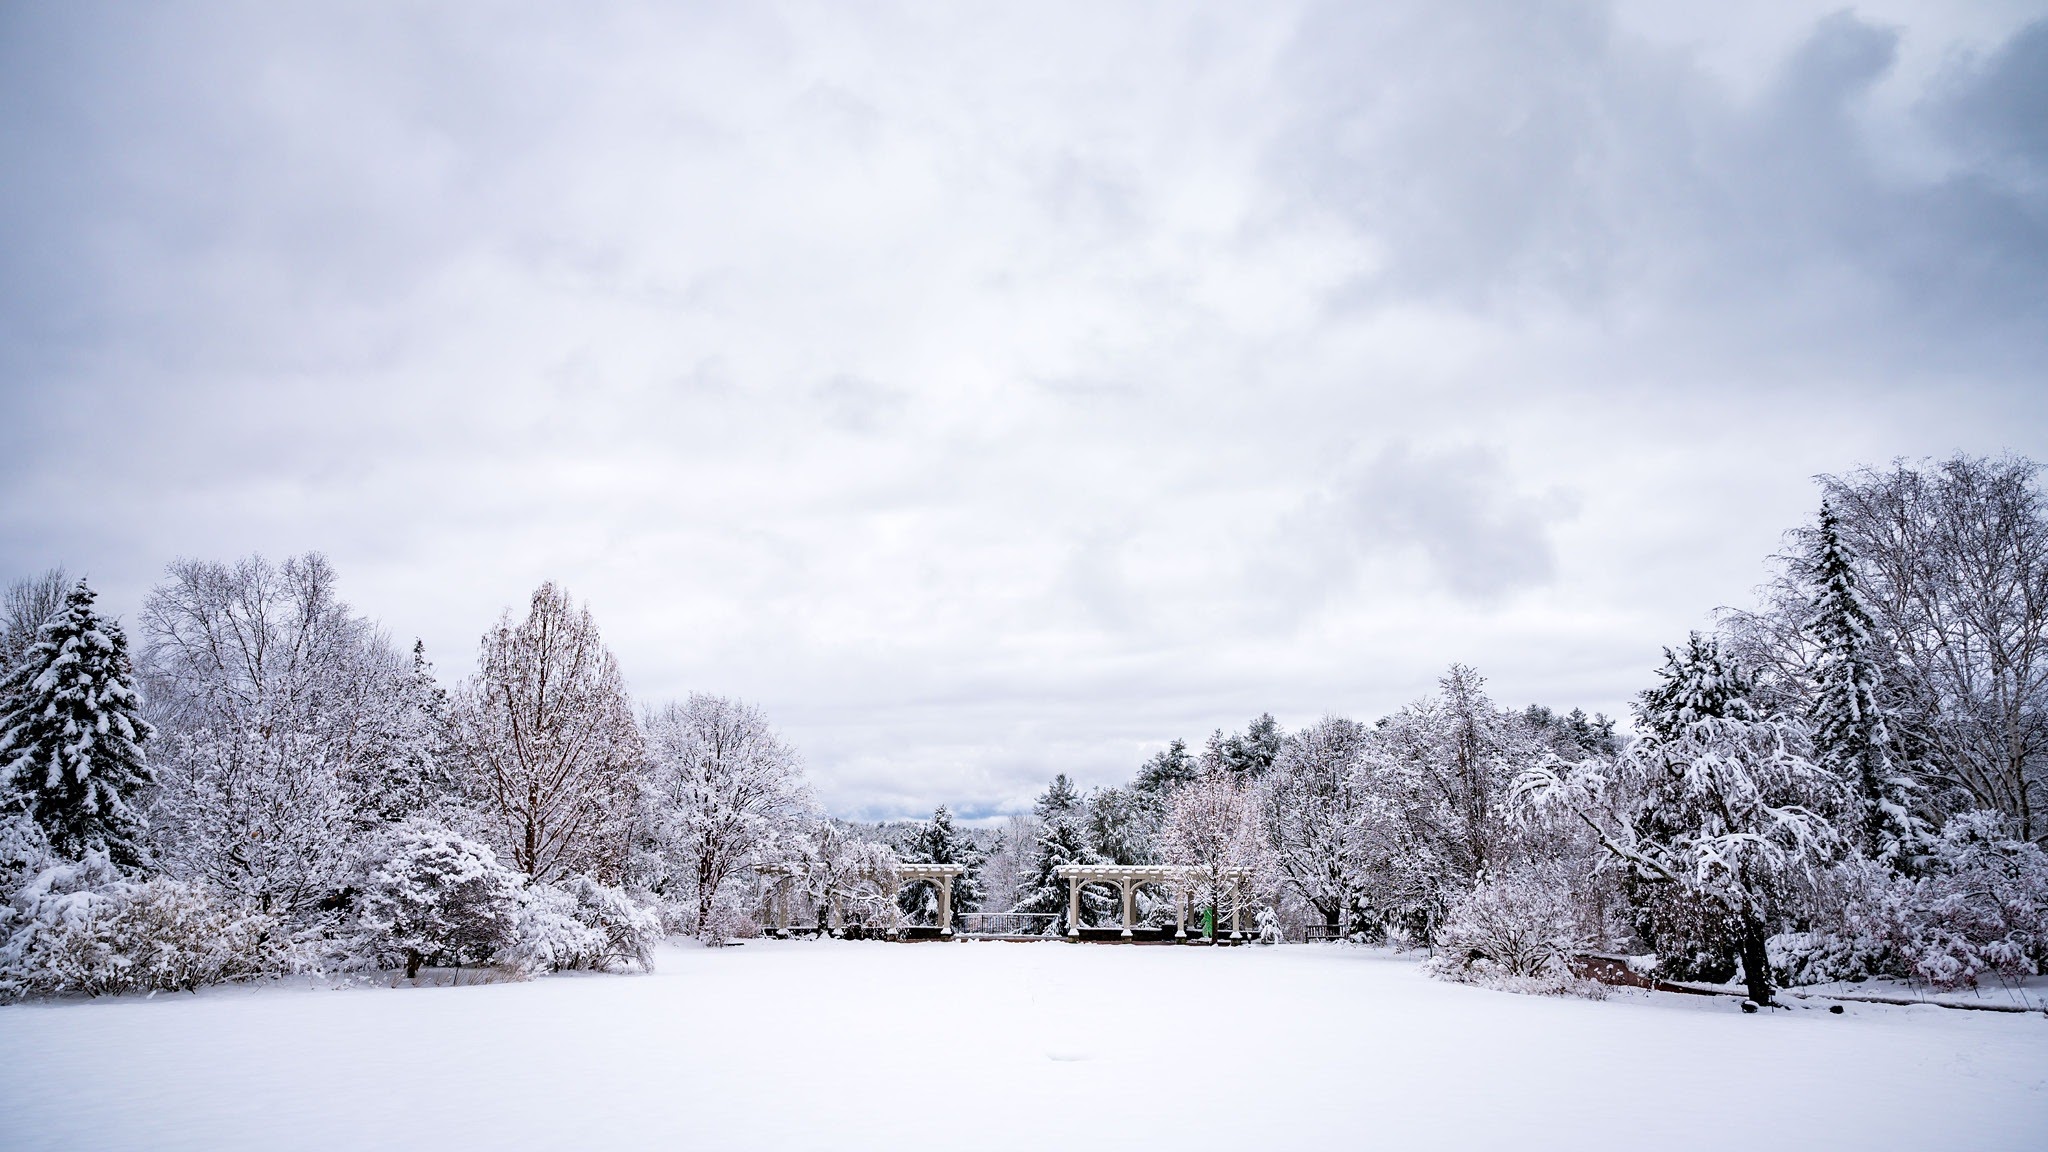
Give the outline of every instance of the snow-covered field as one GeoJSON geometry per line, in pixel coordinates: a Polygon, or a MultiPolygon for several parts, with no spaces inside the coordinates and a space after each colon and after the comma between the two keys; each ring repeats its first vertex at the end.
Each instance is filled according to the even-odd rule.
{"type": "Polygon", "coordinates": [[[269,987],[0,1008],[0,1145],[32,1149],[815,1148],[1259,1147],[1773,1149],[2037,1149],[2048,1146],[2048,1018],[2025,1015],[1852,1005],[1839,1017],[1820,1007],[1744,1017],[1733,1000],[1633,993],[1600,1003],[1518,996],[1428,981],[1408,957],[1326,945],[1226,950],[984,943],[912,946],[837,942],[758,942],[730,950],[664,949],[656,975],[556,977],[528,983],[433,989],[269,987]]]}

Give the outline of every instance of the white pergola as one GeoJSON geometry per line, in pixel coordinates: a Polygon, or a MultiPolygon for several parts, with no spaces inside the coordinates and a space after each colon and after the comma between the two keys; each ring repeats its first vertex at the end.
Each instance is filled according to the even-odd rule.
{"type": "MultiPolygon", "coordinates": [[[[1080,893],[1083,885],[1089,883],[1113,884],[1120,888],[1122,911],[1122,938],[1132,938],[1135,925],[1135,893],[1138,885],[1150,883],[1177,889],[1175,939],[1186,940],[1189,882],[1203,870],[1192,867],[1166,864],[1149,865],[1070,864],[1057,866],[1055,873],[1069,884],[1068,938],[1080,937],[1080,893]]],[[[1233,900],[1231,911],[1231,940],[1242,939],[1242,900],[1233,900]]],[[[1250,880],[1248,869],[1228,869],[1223,876],[1234,884],[1241,885],[1250,880]]]]}
{"type": "MultiPolygon", "coordinates": [[[[964,873],[965,866],[957,864],[899,863],[894,869],[899,885],[924,881],[934,882],[939,892],[938,922],[941,936],[949,938],[954,935],[951,920],[951,896],[954,879],[964,873]]],[[[762,876],[772,878],[767,898],[767,910],[777,932],[785,933],[789,930],[791,896],[795,880],[808,877],[811,869],[804,863],[766,863],[756,865],[755,871],[762,876]]],[[[836,901],[826,910],[827,922],[836,927],[841,915],[836,901]]]]}

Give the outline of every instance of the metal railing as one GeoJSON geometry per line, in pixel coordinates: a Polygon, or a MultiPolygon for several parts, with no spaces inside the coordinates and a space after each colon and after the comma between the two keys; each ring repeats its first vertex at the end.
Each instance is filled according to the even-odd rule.
{"type": "Polygon", "coordinates": [[[1045,913],[991,912],[960,913],[961,935],[972,936],[1042,936],[1058,919],[1057,914],[1045,913]]]}

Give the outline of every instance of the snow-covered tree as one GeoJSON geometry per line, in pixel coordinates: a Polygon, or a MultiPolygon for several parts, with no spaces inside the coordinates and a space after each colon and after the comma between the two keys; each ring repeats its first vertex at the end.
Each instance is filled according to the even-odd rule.
{"type": "Polygon", "coordinates": [[[1521,865],[1499,876],[1490,875],[1451,906],[1440,940],[1441,950],[1428,966],[1434,974],[1465,982],[1488,984],[1518,991],[1561,992],[1578,989],[1582,984],[1571,973],[1572,958],[1594,942],[1583,935],[1567,878],[1557,874],[1556,867],[1521,865]]]}
{"type": "MultiPolygon", "coordinates": [[[[1857,598],[1870,620],[1860,652],[1885,725],[1890,770],[1916,784],[1915,812],[1933,816],[1989,807],[2012,819],[2024,840],[2048,839],[2038,815],[2048,803],[2048,508],[2035,462],[2020,457],[1986,458],[1958,455],[1946,460],[1906,461],[1819,478],[1839,553],[1852,575],[1857,598]]],[[[1829,550],[1818,521],[1793,530],[1758,611],[1727,613],[1726,622],[1751,666],[1764,671],[1758,699],[1772,712],[1809,713],[1818,706],[1812,671],[1817,656],[1815,560],[1829,550]]]]}
{"type": "MultiPolygon", "coordinates": [[[[1062,865],[1103,863],[1102,858],[1090,846],[1081,824],[1082,801],[1065,774],[1058,774],[1033,808],[1039,824],[1039,833],[1027,866],[1019,880],[1017,901],[1011,910],[1019,913],[1048,914],[1056,917],[1046,934],[1064,934],[1069,928],[1069,883],[1059,877],[1057,870],[1062,865]]],[[[1084,886],[1082,896],[1082,926],[1095,924],[1108,914],[1110,900],[1098,889],[1084,886]]]]}
{"type": "Polygon", "coordinates": [[[449,695],[437,680],[422,641],[415,640],[408,667],[403,673],[389,672],[371,754],[352,759],[341,781],[358,824],[373,826],[431,812],[450,803],[460,788],[451,745],[449,695]]]}
{"type": "Polygon", "coordinates": [[[644,858],[638,866],[650,891],[688,906],[688,932],[699,933],[709,921],[720,894],[743,867],[790,841],[810,818],[812,806],[797,753],[777,736],[757,706],[695,693],[681,704],[670,703],[647,714],[644,724],[649,767],[644,790],[641,838],[644,858]]]}
{"type": "MultiPolygon", "coordinates": [[[[965,869],[952,883],[950,907],[955,927],[960,927],[962,914],[979,911],[983,903],[981,873],[985,857],[957,828],[947,807],[941,804],[928,822],[919,824],[900,846],[900,859],[906,863],[958,864],[965,869]]],[[[899,896],[899,905],[905,913],[928,922],[935,922],[938,912],[938,890],[932,881],[920,881],[909,884],[899,896]]]]}
{"type": "Polygon", "coordinates": [[[0,688],[0,799],[22,806],[44,832],[52,851],[74,860],[91,850],[102,850],[121,868],[136,869],[145,861],[144,822],[136,808],[137,795],[153,780],[142,749],[155,730],[141,717],[125,635],[114,622],[103,620],[94,609],[95,595],[82,579],[70,590],[62,607],[49,617],[0,688]]]}
{"type": "Polygon", "coordinates": [[[1734,660],[1724,654],[1717,639],[1694,631],[1680,651],[1665,649],[1666,664],[1658,670],[1659,683],[1641,693],[1635,707],[1637,722],[1647,737],[1666,740],[1681,733],[1689,725],[1702,719],[1758,719],[1757,711],[1751,703],[1752,677],[1734,660]]]}
{"type": "Polygon", "coordinates": [[[423,963],[481,964],[489,962],[516,940],[521,899],[519,875],[501,865],[492,849],[417,817],[384,830],[368,852],[357,898],[357,956],[382,964],[404,963],[407,978],[416,977],[423,963]]]}
{"type": "Polygon", "coordinates": [[[1084,799],[1064,772],[1056,775],[1046,790],[1034,804],[1033,814],[1040,820],[1049,823],[1059,820],[1079,821],[1084,812],[1084,799]]]}
{"type": "Polygon", "coordinates": [[[14,581],[0,599],[0,679],[11,671],[37,639],[43,623],[62,608],[74,584],[61,566],[34,577],[14,581]]]}
{"type": "Polygon", "coordinates": [[[1200,772],[1226,771],[1243,779],[1254,779],[1262,775],[1270,768],[1280,751],[1286,735],[1269,712],[1251,721],[1244,732],[1227,734],[1220,729],[1212,733],[1197,766],[1200,772]]]}
{"type": "Polygon", "coordinates": [[[1890,741],[1880,697],[1874,626],[1858,585],[1853,556],[1840,534],[1838,520],[1831,505],[1823,502],[1808,575],[1814,590],[1809,628],[1815,653],[1808,675],[1812,683],[1810,713],[1816,761],[1854,787],[1861,816],[1854,823],[1863,852],[1895,868],[1908,864],[1926,835],[1912,810],[1913,784],[1905,774],[1894,769],[1888,752],[1890,741]]]}
{"type": "Polygon", "coordinates": [[[1167,748],[1157,753],[1142,765],[1133,784],[1135,789],[1153,796],[1164,796],[1193,781],[1201,774],[1195,755],[1190,754],[1183,739],[1173,739],[1167,748]]]}
{"type": "Polygon", "coordinates": [[[1288,737],[1257,794],[1260,826],[1279,876],[1315,911],[1332,933],[1342,933],[1345,913],[1358,902],[1365,866],[1360,824],[1366,799],[1361,792],[1363,760],[1372,742],[1372,730],[1342,717],[1328,717],[1288,737]]]}
{"type": "Polygon", "coordinates": [[[1210,911],[1218,930],[1233,913],[1251,911],[1259,902],[1267,881],[1267,859],[1260,837],[1256,809],[1249,787],[1228,771],[1210,772],[1176,793],[1170,801],[1159,839],[1163,859],[1186,870],[1180,895],[1210,911]]]}
{"type": "Polygon", "coordinates": [[[1136,789],[1109,787],[1095,790],[1088,798],[1083,826],[1091,847],[1103,860],[1118,864],[1138,864],[1154,862],[1157,858],[1155,840],[1164,807],[1159,798],[1136,789]]]}
{"type": "Polygon", "coordinates": [[[804,865],[805,895],[815,904],[820,922],[826,921],[836,908],[848,929],[865,934],[885,933],[900,927],[904,916],[895,900],[901,888],[895,852],[889,845],[860,836],[839,821],[819,820],[793,857],[804,865]]]}
{"type": "Polygon", "coordinates": [[[383,823],[388,763],[407,748],[406,664],[377,631],[336,596],[336,573],[322,556],[309,554],[274,564],[255,556],[230,565],[180,560],[145,602],[141,622],[144,644],[138,670],[148,714],[161,736],[151,755],[159,782],[149,809],[152,847],[165,870],[187,880],[202,880],[274,912],[309,915],[341,887],[350,839],[372,835],[383,823]]]}
{"type": "Polygon", "coordinates": [[[1639,882],[1665,890],[1703,917],[1721,920],[1738,953],[1751,998],[1768,1004],[1772,988],[1766,941],[1800,908],[1800,896],[1839,852],[1842,842],[1829,818],[1844,798],[1838,779],[1807,757],[1803,730],[1782,723],[1732,718],[1695,719],[1670,734],[1638,740],[1616,761],[1593,758],[1573,764],[1554,759],[1527,769],[1517,781],[1517,793],[1539,810],[1560,804],[1586,823],[1615,863],[1627,867],[1639,882]]]}
{"type": "Polygon", "coordinates": [[[627,864],[643,754],[640,734],[617,662],[605,645],[588,608],[576,605],[566,590],[545,582],[532,594],[525,617],[515,622],[509,610],[483,639],[477,672],[460,686],[454,707],[455,729],[465,763],[467,793],[479,809],[488,840],[521,871],[542,882],[581,873],[606,882],[622,879],[627,864]]]}

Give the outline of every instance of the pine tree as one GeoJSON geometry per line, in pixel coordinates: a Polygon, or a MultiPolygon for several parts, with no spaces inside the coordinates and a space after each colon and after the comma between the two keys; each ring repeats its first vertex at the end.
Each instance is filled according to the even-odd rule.
{"type": "Polygon", "coordinates": [[[1703,719],[1757,719],[1750,703],[1751,685],[1749,677],[1722,653],[1717,640],[1692,631],[1682,652],[1665,649],[1666,665],[1657,672],[1661,683],[1641,693],[1634,711],[1647,737],[1666,741],[1680,735],[1687,725],[1703,719]]]}
{"type": "Polygon", "coordinates": [[[1195,756],[1190,755],[1184,740],[1175,738],[1167,748],[1156,754],[1141,766],[1134,786],[1137,790],[1157,796],[1167,794],[1195,780],[1200,775],[1195,756]]]}
{"type": "Polygon", "coordinates": [[[1860,812],[1856,830],[1865,853],[1896,868],[1909,859],[1924,836],[1911,810],[1912,785],[1904,775],[1895,771],[1887,751],[1889,741],[1885,716],[1878,697],[1879,675],[1874,656],[1874,625],[1857,583],[1852,552],[1840,534],[1838,518],[1830,503],[1823,503],[1808,575],[1815,592],[1809,633],[1817,651],[1808,671],[1813,688],[1810,709],[1816,761],[1854,789],[1860,812]]]}
{"type": "MultiPolygon", "coordinates": [[[[962,927],[961,919],[964,913],[979,911],[984,900],[980,872],[986,857],[960,834],[947,807],[941,804],[934,812],[930,822],[919,825],[900,846],[903,861],[910,863],[958,864],[966,868],[952,882],[951,911],[955,928],[962,927]]],[[[937,889],[931,881],[909,884],[899,897],[899,907],[908,915],[937,916],[937,889]]]]}
{"type": "Polygon", "coordinates": [[[1062,773],[1057,775],[1034,805],[1034,815],[1049,825],[1059,820],[1078,820],[1081,816],[1083,804],[1081,795],[1066,775],[1062,773]]]}
{"type": "MultiPolygon", "coordinates": [[[[1101,859],[1089,846],[1077,822],[1070,817],[1062,817],[1048,822],[1038,841],[1035,856],[1020,888],[1018,901],[1013,912],[1051,914],[1056,918],[1045,934],[1063,934],[1069,929],[1069,882],[1059,877],[1057,870],[1061,865],[1101,863],[1101,859]]],[[[1084,926],[1099,923],[1109,914],[1111,902],[1100,890],[1084,886],[1082,894],[1082,919],[1084,926]]]]}
{"type": "Polygon", "coordinates": [[[62,608],[44,623],[35,640],[0,688],[7,709],[0,716],[0,787],[38,823],[56,853],[76,859],[89,850],[103,850],[122,869],[137,869],[144,863],[143,821],[130,802],[153,779],[142,750],[155,731],[141,716],[125,634],[94,611],[95,596],[82,579],[69,593],[62,608]]]}

